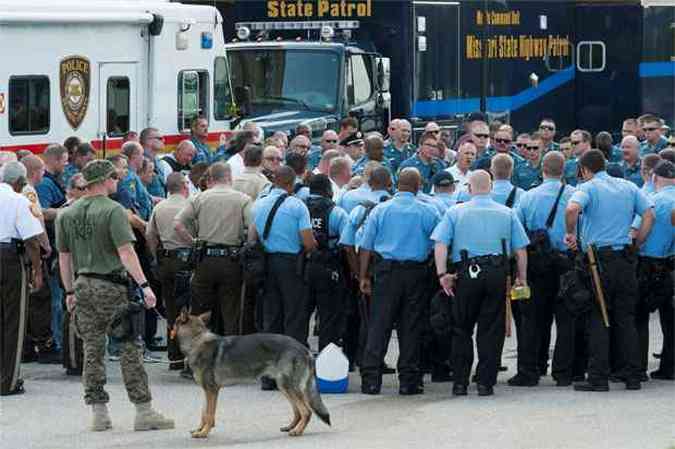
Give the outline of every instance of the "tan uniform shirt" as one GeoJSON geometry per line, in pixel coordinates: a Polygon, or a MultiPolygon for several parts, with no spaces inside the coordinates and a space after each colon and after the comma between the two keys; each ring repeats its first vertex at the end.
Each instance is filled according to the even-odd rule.
{"type": "Polygon", "coordinates": [[[249,196],[254,201],[257,199],[261,191],[271,184],[269,180],[257,169],[252,167],[245,167],[242,173],[234,178],[233,183],[233,189],[243,193],[249,196]]]}
{"type": "Polygon", "coordinates": [[[191,243],[183,241],[175,230],[174,221],[179,212],[187,205],[188,200],[179,194],[171,194],[168,198],[157,204],[153,210],[147,228],[146,234],[148,239],[155,239],[161,241],[163,249],[170,250],[189,247],[191,243]]]}
{"type": "Polygon", "coordinates": [[[197,237],[211,244],[239,246],[245,241],[245,230],[249,225],[251,218],[251,209],[253,202],[248,196],[225,185],[220,184],[189,198],[185,207],[176,217],[185,227],[196,229],[197,237]]]}

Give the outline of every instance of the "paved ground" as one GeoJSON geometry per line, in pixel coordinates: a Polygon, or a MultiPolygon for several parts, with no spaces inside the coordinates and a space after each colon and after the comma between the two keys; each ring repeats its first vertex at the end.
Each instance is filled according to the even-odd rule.
{"type": "MultiPolygon", "coordinates": [[[[0,403],[0,448],[12,449],[121,448],[253,448],[392,449],[398,448],[545,449],[602,449],[606,448],[675,449],[675,382],[649,381],[640,392],[627,392],[618,384],[610,393],[585,394],[555,387],[550,377],[546,377],[539,388],[515,389],[505,384],[515,367],[514,341],[508,340],[504,362],[510,366],[509,372],[501,374],[494,398],[478,398],[473,389],[467,398],[454,398],[448,393],[452,384],[426,384],[426,395],[410,398],[399,398],[394,376],[386,376],[382,395],[375,397],[361,395],[358,376],[351,377],[349,395],[323,395],[334,423],[331,429],[314,418],[303,437],[291,438],[277,430],[290,419],[290,410],[279,393],[260,391],[253,383],[228,388],[220,395],[216,427],[208,440],[192,440],[187,432],[198,424],[202,402],[200,388],[168,371],[164,365],[147,365],[157,408],[176,419],[176,430],[156,432],[132,432],[133,408],[124,394],[117,363],[109,363],[109,389],[114,430],[96,434],[85,430],[89,422],[89,411],[81,400],[82,392],[79,378],[66,377],[58,366],[24,365],[27,394],[3,399],[0,403]]],[[[653,348],[660,348],[660,332],[653,327],[653,348]]],[[[395,344],[387,358],[395,357],[395,344]]]]}

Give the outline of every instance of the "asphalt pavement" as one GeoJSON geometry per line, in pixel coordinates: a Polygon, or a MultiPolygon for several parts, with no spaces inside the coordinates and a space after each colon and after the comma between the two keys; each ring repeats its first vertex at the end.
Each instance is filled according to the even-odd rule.
{"type": "MultiPolygon", "coordinates": [[[[625,391],[622,384],[612,384],[610,393],[580,393],[568,388],[557,388],[549,375],[536,388],[510,388],[505,382],[515,371],[515,339],[507,339],[504,361],[510,371],[500,374],[495,396],[485,398],[476,396],[475,388],[470,388],[468,397],[451,397],[451,383],[431,383],[427,377],[424,396],[399,397],[395,375],[385,376],[382,394],[378,396],[361,395],[359,375],[351,375],[348,394],[323,396],[334,426],[328,427],[314,417],[303,437],[292,438],[278,430],[291,419],[290,408],[279,392],[262,392],[254,382],[228,387],[220,393],[215,427],[207,441],[191,439],[189,433],[199,422],[203,399],[201,389],[161,364],[146,364],[156,408],[176,420],[176,429],[168,431],[133,432],[134,407],[128,402],[122,383],[118,362],[108,362],[108,390],[111,396],[110,411],[114,426],[111,431],[99,433],[89,432],[90,410],[83,404],[80,378],[65,375],[60,365],[23,364],[26,394],[0,399],[0,448],[6,449],[181,448],[235,448],[410,449],[459,448],[482,449],[675,449],[675,382],[650,380],[641,391],[625,391]]],[[[652,349],[660,349],[661,335],[655,318],[652,322],[652,349]]],[[[387,359],[395,366],[396,342],[394,337],[387,359]]],[[[650,357],[650,370],[655,369],[657,361],[650,357]]]]}

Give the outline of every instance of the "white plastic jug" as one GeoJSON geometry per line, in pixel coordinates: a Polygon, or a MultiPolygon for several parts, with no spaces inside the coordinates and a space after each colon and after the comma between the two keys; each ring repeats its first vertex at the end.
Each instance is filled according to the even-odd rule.
{"type": "Polygon", "coordinates": [[[346,393],[348,386],[349,362],[347,358],[343,353],[341,348],[331,342],[321,351],[316,360],[317,385],[321,393],[346,393]]]}

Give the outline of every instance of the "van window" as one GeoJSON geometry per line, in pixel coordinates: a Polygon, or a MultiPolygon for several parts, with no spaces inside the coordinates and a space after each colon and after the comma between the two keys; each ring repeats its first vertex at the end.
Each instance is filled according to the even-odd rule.
{"type": "Polygon", "coordinates": [[[227,61],[225,57],[216,57],[214,64],[214,118],[217,120],[224,120],[230,118],[232,114],[230,107],[232,102],[227,61]]]}
{"type": "Polygon", "coordinates": [[[107,83],[107,121],[106,130],[109,137],[116,137],[124,135],[129,131],[130,110],[130,86],[128,77],[110,77],[107,83]]]}
{"type": "Polygon", "coordinates": [[[48,76],[18,76],[16,77],[11,77],[9,81],[8,101],[9,113],[9,132],[13,135],[36,134],[46,134],[49,130],[50,125],[49,80],[48,76]]]}
{"type": "Polygon", "coordinates": [[[204,70],[187,70],[179,72],[178,77],[178,129],[181,131],[189,130],[191,123],[196,117],[200,116],[205,117],[208,121],[209,117],[208,111],[209,86],[208,72],[204,70]]]}
{"type": "Polygon", "coordinates": [[[348,60],[350,61],[349,68],[348,84],[347,88],[349,104],[357,105],[365,102],[369,100],[372,94],[371,71],[363,55],[354,55],[348,60]]]}

